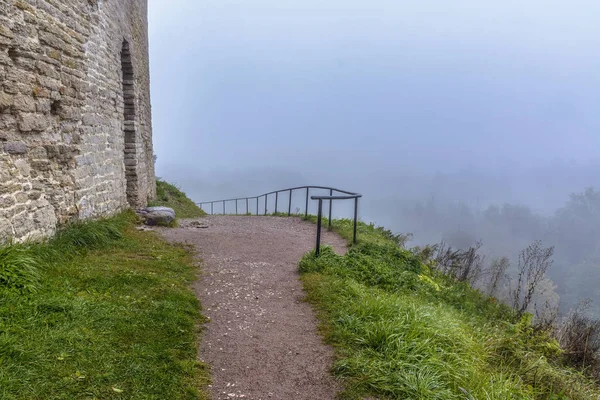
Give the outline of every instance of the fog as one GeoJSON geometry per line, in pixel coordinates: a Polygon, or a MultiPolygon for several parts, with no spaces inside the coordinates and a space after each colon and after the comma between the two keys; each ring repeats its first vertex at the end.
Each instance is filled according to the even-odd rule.
{"type": "MultiPolygon", "coordinates": [[[[178,184],[196,201],[255,195],[277,189],[307,184],[332,186],[361,193],[360,218],[400,232],[412,232],[411,246],[444,241],[460,248],[481,240],[488,258],[506,256],[514,260],[520,250],[536,239],[546,246],[556,246],[555,262],[548,274],[565,309],[575,304],[580,297],[591,297],[600,305],[600,198],[596,191],[571,199],[570,195],[598,185],[600,173],[600,26],[597,22],[600,4],[592,1],[557,2],[544,0],[491,2],[430,0],[417,2],[337,0],[321,1],[150,0],[150,37],[154,143],[159,177],[178,184]]],[[[335,205],[335,216],[350,217],[347,207],[335,205]]]]}

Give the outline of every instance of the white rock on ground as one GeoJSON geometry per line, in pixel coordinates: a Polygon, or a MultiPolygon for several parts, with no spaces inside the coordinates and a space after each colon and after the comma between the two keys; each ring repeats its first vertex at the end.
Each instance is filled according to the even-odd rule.
{"type": "Polygon", "coordinates": [[[150,226],[159,225],[168,226],[173,223],[176,217],[175,211],[171,208],[165,207],[148,207],[140,209],[135,212],[143,219],[145,224],[150,226]]]}

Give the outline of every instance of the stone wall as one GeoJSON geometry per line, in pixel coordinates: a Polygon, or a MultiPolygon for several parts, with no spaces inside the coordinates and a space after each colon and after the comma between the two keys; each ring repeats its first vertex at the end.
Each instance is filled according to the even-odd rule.
{"type": "Polygon", "coordinates": [[[0,238],[35,239],[53,234],[57,226],[71,220],[91,218],[113,214],[130,206],[143,206],[155,193],[150,104],[146,0],[0,0],[0,238]]]}

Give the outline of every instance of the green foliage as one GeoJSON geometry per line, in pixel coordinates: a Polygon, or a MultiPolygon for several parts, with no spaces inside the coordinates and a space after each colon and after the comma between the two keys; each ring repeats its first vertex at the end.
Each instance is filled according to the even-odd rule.
{"type": "MultiPolygon", "coordinates": [[[[458,282],[430,265],[424,264],[420,256],[398,246],[403,244],[403,238],[383,229],[361,223],[359,227],[359,242],[342,257],[326,246],[318,259],[312,251],[301,260],[299,267],[309,300],[318,309],[323,334],[335,347],[337,355],[334,372],[345,381],[344,398],[355,399],[367,397],[402,399],[586,399],[600,397],[600,388],[581,374],[561,364],[562,351],[557,342],[546,333],[534,329],[529,314],[520,319],[507,307],[473,289],[465,282],[458,282]]],[[[334,221],[333,228],[348,240],[352,238],[352,221],[334,221]]]]}
{"type": "Polygon", "coordinates": [[[188,285],[195,278],[196,270],[192,257],[186,248],[167,244],[152,233],[137,231],[132,223],[135,217],[131,212],[107,220],[75,224],[62,230],[54,239],[46,243],[9,246],[0,250],[2,260],[8,265],[22,265],[25,261],[35,268],[37,291],[0,291],[0,399],[109,399],[203,399],[207,396],[202,390],[208,384],[209,372],[205,365],[197,362],[197,326],[201,318],[198,302],[188,285]]]}
{"type": "Polygon", "coordinates": [[[60,230],[52,240],[50,245],[64,253],[78,253],[85,251],[104,248],[114,243],[122,238],[122,230],[128,221],[127,214],[115,218],[84,222],[77,222],[69,225],[60,230]]]}
{"type": "MultiPolygon", "coordinates": [[[[357,228],[357,241],[361,243],[368,242],[383,244],[393,243],[400,247],[404,247],[407,241],[411,238],[411,234],[395,234],[390,230],[377,226],[373,223],[367,224],[359,221],[357,228]]],[[[333,219],[331,225],[331,230],[337,233],[351,244],[353,236],[354,223],[352,219],[333,219]]],[[[317,215],[302,216],[302,220],[317,223],[317,215]]],[[[327,218],[323,217],[322,222],[323,226],[327,226],[328,222],[327,218]]]]}
{"type": "Polygon", "coordinates": [[[175,186],[157,178],[156,184],[157,192],[157,199],[149,203],[152,206],[163,206],[172,208],[175,212],[178,218],[195,218],[204,216],[207,214],[191,200],[187,197],[185,193],[175,186]]]}
{"type": "Polygon", "coordinates": [[[61,228],[50,241],[44,243],[14,244],[7,243],[0,248],[0,291],[8,291],[22,293],[34,293],[40,288],[40,268],[48,262],[68,261],[75,256],[93,249],[99,249],[107,247],[122,238],[122,230],[126,224],[132,220],[133,216],[129,213],[125,213],[117,217],[95,221],[73,223],[61,228]]]}
{"type": "Polygon", "coordinates": [[[269,216],[284,217],[288,217],[288,213],[286,212],[278,211],[277,213],[273,212],[274,213],[268,213],[269,216]]]}
{"type": "Polygon", "coordinates": [[[398,290],[402,288],[413,290],[426,289],[426,285],[419,278],[419,274],[425,273],[425,268],[413,254],[396,246],[382,245],[375,243],[365,243],[364,245],[353,247],[346,257],[338,256],[328,247],[324,247],[319,257],[314,257],[314,252],[302,260],[299,267],[301,272],[320,272],[327,269],[330,273],[334,273],[340,277],[356,280],[365,285],[378,287],[389,290],[398,290]]]}
{"type": "Polygon", "coordinates": [[[0,248],[0,295],[2,291],[8,291],[20,293],[28,292],[32,293],[38,291],[40,284],[40,280],[39,265],[37,260],[33,258],[27,248],[22,245],[6,245],[0,248]]]}

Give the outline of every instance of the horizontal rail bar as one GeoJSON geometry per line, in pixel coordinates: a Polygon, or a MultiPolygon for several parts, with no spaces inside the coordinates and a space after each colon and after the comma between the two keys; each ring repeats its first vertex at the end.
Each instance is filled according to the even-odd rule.
{"type": "Polygon", "coordinates": [[[339,196],[311,196],[312,201],[313,200],[338,200],[353,199],[362,197],[362,195],[358,194],[357,195],[339,196]]]}
{"type": "Polygon", "coordinates": [[[227,202],[239,200],[250,199],[257,199],[263,196],[253,196],[251,197],[245,197],[226,199],[223,200],[223,199],[211,201],[199,202],[197,202],[194,204],[201,205],[213,203],[222,202],[224,201],[227,202]]]}
{"type": "Polygon", "coordinates": [[[349,194],[357,194],[355,193],[338,189],[330,187],[320,186],[300,186],[298,187],[297,187],[282,189],[266,193],[259,196],[260,197],[267,195],[276,194],[274,193],[284,192],[292,190],[297,190],[309,188],[312,189],[316,189],[331,190],[342,193],[349,194]]]}

